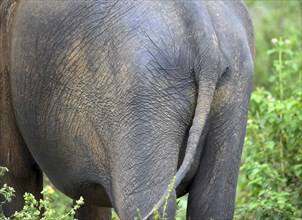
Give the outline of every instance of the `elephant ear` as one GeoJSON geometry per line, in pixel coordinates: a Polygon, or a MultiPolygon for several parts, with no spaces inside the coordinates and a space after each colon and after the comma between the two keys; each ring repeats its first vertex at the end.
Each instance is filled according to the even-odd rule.
{"type": "Polygon", "coordinates": [[[167,188],[164,194],[157,203],[154,207],[143,219],[144,220],[148,219],[151,216],[161,207],[163,206],[166,198],[169,194],[170,189],[175,190],[184,178],[187,173],[190,169],[194,160],[199,142],[207,120],[211,108],[211,104],[214,96],[216,85],[219,74],[220,70],[218,67],[219,61],[213,61],[213,57],[210,56],[211,61],[206,62],[208,67],[203,66],[202,68],[197,67],[195,71],[195,76],[198,86],[198,90],[197,103],[193,120],[192,125],[189,132],[189,136],[185,153],[185,157],[172,182],[173,185],[167,188]]]}

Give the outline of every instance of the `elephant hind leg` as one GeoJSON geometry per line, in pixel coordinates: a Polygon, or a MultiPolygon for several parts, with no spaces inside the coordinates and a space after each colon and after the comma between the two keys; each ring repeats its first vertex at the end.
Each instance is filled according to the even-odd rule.
{"type": "MultiPolygon", "coordinates": [[[[32,157],[17,127],[12,111],[6,112],[1,109],[0,124],[0,166],[9,168],[9,172],[2,177],[0,177],[0,188],[5,183],[15,189],[15,195],[13,198],[12,202],[4,204],[2,207],[5,215],[8,216],[12,215],[16,211],[23,209],[24,203],[23,196],[26,191],[33,194],[37,200],[42,198],[41,193],[43,186],[43,175],[40,169],[32,157]]],[[[4,200],[1,197],[0,200],[4,200]]]]}
{"type": "Polygon", "coordinates": [[[187,215],[188,219],[232,219],[234,213],[236,188],[244,139],[248,108],[252,82],[251,74],[242,75],[239,86],[231,86],[237,84],[234,82],[237,78],[229,78],[232,74],[226,74],[221,80],[215,92],[212,108],[208,119],[209,127],[206,137],[199,167],[189,191],[188,210],[187,215]]]}
{"type": "Polygon", "coordinates": [[[221,127],[217,129],[210,126],[210,128],[206,139],[200,166],[191,186],[189,191],[188,210],[187,214],[189,219],[233,219],[235,197],[236,187],[240,163],[244,133],[245,118],[241,120],[233,123],[229,121],[224,122],[221,127]],[[236,128],[240,127],[241,131],[236,128]]]}
{"type": "MultiPolygon", "coordinates": [[[[22,209],[24,204],[23,196],[25,192],[31,193],[38,199],[42,198],[41,193],[43,185],[43,175],[40,169],[34,160],[27,147],[19,130],[13,110],[11,93],[10,88],[9,76],[7,68],[3,67],[1,52],[1,47],[0,49],[0,166],[9,168],[9,172],[2,177],[0,177],[0,188],[5,183],[14,188],[15,190],[15,195],[11,203],[6,203],[2,206],[4,214],[8,216],[12,215],[14,212],[22,209]]],[[[5,198],[0,198],[1,201],[5,198]]]]}
{"type": "Polygon", "coordinates": [[[82,206],[76,211],[76,215],[75,218],[81,220],[110,220],[111,218],[111,208],[109,208],[99,207],[87,204],[82,206]]]}

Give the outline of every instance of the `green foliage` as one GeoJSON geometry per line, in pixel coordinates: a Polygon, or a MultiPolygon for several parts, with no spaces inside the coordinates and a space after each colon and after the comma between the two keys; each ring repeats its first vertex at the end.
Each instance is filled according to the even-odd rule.
{"type": "MultiPolygon", "coordinates": [[[[176,175],[175,177],[174,175],[168,187],[168,194],[165,198],[165,202],[163,207],[163,211],[162,218],[158,218],[160,219],[164,220],[167,219],[166,214],[166,209],[168,205],[169,198],[171,197],[171,194],[174,190],[174,184],[176,179],[176,175]]],[[[157,218],[153,218],[156,220],[157,218]]]]}
{"type": "MultiPolygon", "coordinates": [[[[292,0],[288,1],[282,0],[265,1],[245,0],[251,15],[254,26],[256,43],[255,77],[255,85],[262,86],[267,89],[270,89],[273,85],[271,80],[269,79],[271,75],[270,71],[273,66],[273,60],[264,53],[271,48],[271,38],[274,36],[283,36],[291,41],[294,46],[294,51],[298,52],[302,50],[299,46],[302,37],[301,33],[302,22],[301,18],[302,12],[302,1],[298,0],[292,0]]],[[[296,64],[301,65],[301,60],[296,60],[296,64]]]]}
{"type": "Polygon", "coordinates": [[[185,220],[186,218],[187,202],[187,196],[185,196],[183,197],[178,199],[177,202],[177,206],[175,220],[185,220]]]}
{"type": "MultiPolygon", "coordinates": [[[[6,203],[12,202],[11,201],[15,193],[15,190],[11,187],[6,184],[4,184],[0,190],[0,196],[2,196],[4,198],[2,202],[1,200],[0,208],[6,203]]],[[[6,172],[8,172],[8,169],[5,167],[0,167],[0,177],[5,175],[6,172]]]]}
{"type": "MultiPolygon", "coordinates": [[[[68,212],[70,208],[73,204],[73,200],[62,193],[54,188],[51,183],[47,177],[45,177],[44,180],[44,184],[46,188],[49,186],[51,187],[48,189],[50,196],[51,200],[50,207],[51,205],[51,209],[55,210],[57,215],[60,216],[61,216],[68,212]]],[[[65,219],[73,219],[72,216],[69,216],[69,217],[65,219]]]]}
{"type": "MultiPolygon", "coordinates": [[[[53,204],[54,200],[56,200],[58,195],[51,186],[46,186],[41,193],[44,197],[38,201],[35,198],[31,193],[24,193],[24,206],[22,210],[14,213],[11,217],[6,217],[0,212],[0,220],[7,220],[11,219],[20,220],[62,220],[73,219],[76,210],[80,208],[80,206],[84,204],[84,200],[81,196],[79,200],[77,200],[75,205],[68,211],[68,207],[64,207],[64,212],[58,213],[53,204]]],[[[14,196],[14,189],[4,184],[0,191],[0,195],[4,197],[5,199],[1,206],[6,203],[10,202],[14,196]]],[[[0,167],[0,177],[4,175],[4,173],[8,171],[5,167],[0,167]]]]}
{"type": "Polygon", "coordinates": [[[248,124],[243,157],[243,164],[241,168],[237,198],[236,219],[301,219],[302,217],[302,125],[302,118],[301,63],[296,61],[301,59],[301,53],[292,49],[291,44],[289,40],[277,39],[272,39],[273,49],[268,50],[266,54],[272,59],[273,67],[270,73],[270,82],[272,83],[269,91],[261,87],[257,87],[251,96],[251,100],[248,124]]]}

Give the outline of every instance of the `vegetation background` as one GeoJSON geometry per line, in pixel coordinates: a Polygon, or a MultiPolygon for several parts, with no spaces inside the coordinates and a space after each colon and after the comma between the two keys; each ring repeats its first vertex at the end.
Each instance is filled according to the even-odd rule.
{"type": "Polygon", "coordinates": [[[235,219],[302,219],[302,68],[301,46],[302,40],[302,1],[246,1],[254,23],[257,53],[255,63],[255,82],[250,105],[246,139],[245,142],[237,192],[235,219]]]}
{"type": "MultiPolygon", "coordinates": [[[[302,219],[302,87],[302,44],[302,1],[296,0],[279,1],[275,0],[260,0],[256,1],[245,0],[250,11],[254,25],[257,49],[255,64],[255,78],[254,89],[251,99],[247,131],[237,191],[235,219],[293,219],[297,220],[302,219]]],[[[74,209],[71,209],[72,201],[52,187],[50,182],[46,179],[45,183],[46,187],[43,192],[46,198],[40,207],[30,195],[25,195],[28,202],[24,210],[15,215],[15,219],[36,219],[40,209],[46,210],[45,219],[73,219],[74,209]]],[[[186,206],[186,197],[178,200],[177,220],[185,220],[186,206]]],[[[0,193],[9,199],[13,190],[6,185],[0,191],[0,193]]],[[[118,220],[117,216],[113,213],[113,219],[118,220]]],[[[0,219],[4,219],[0,212],[0,219]]],[[[79,205],[83,202],[79,201],[79,205]]]]}

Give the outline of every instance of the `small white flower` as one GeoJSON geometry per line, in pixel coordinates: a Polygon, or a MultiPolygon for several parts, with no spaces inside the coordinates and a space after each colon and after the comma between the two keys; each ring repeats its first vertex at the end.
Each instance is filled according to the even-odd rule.
{"type": "Polygon", "coordinates": [[[289,46],[291,43],[291,41],[287,39],[284,41],[287,46],[289,46]]]}
{"type": "Polygon", "coordinates": [[[249,124],[252,124],[253,122],[254,121],[250,119],[246,122],[249,124]]]}
{"type": "Polygon", "coordinates": [[[275,45],[278,41],[278,39],[277,38],[273,38],[271,41],[273,45],[274,44],[275,45]]]}

